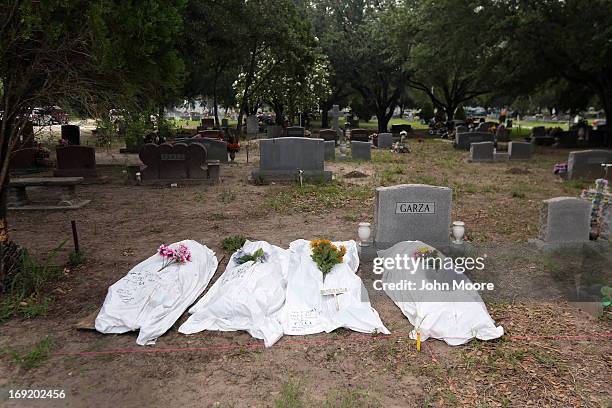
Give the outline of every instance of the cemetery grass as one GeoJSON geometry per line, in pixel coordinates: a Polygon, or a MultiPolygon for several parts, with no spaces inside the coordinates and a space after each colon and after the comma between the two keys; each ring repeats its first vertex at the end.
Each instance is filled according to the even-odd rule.
{"type": "MultiPolygon", "coordinates": [[[[224,182],[221,186],[164,188],[130,186],[125,183],[122,165],[133,160],[119,155],[100,155],[100,171],[110,179],[106,184],[82,186],[81,195],[93,203],[75,212],[10,213],[11,236],[42,260],[65,239],[70,239],[70,220],[77,220],[84,260],[80,265],[69,267],[70,241],[61,250],[56,261],[66,267],[60,280],[49,282],[44,291],[50,302],[45,315],[34,318],[12,318],[0,325],[0,388],[39,388],[66,389],[67,399],[47,402],[52,406],[261,406],[356,406],[605,406],[609,401],[610,340],[604,337],[577,341],[546,339],[537,336],[567,335],[610,332],[610,315],[595,319],[564,302],[540,301],[486,300],[493,319],[505,328],[506,337],[492,342],[474,341],[464,346],[450,347],[436,340],[425,342],[420,353],[407,335],[412,326],[387,297],[372,290],[372,268],[362,264],[359,273],[370,292],[371,302],[393,335],[366,335],[341,329],[329,334],[284,338],[268,350],[244,332],[207,332],[186,336],[176,333],[185,316],[151,348],[136,347],[134,334],[103,335],[90,331],[76,331],[74,325],[100,308],[108,287],[135,265],[152,254],[160,244],[192,238],[214,249],[221,262],[212,282],[222,273],[230,255],[222,249],[222,239],[238,235],[283,246],[298,238],[356,239],[357,222],[373,220],[374,186],[404,183],[426,183],[453,187],[453,218],[466,221],[468,238],[477,245],[498,244],[499,251],[537,236],[539,201],[558,195],[577,195],[585,182],[559,183],[552,174],[552,164],[566,160],[567,152],[538,148],[531,162],[474,164],[466,163],[467,152],[456,151],[446,142],[430,140],[420,143],[410,140],[413,153],[405,155],[374,151],[372,163],[330,162],[326,164],[338,178],[332,183],[300,185],[285,183],[257,186],[245,182],[254,163],[246,164],[244,150],[239,153],[236,164],[222,166],[224,182]],[[123,353],[106,351],[179,349],[173,352],[123,353]],[[85,351],[86,355],[56,355],[61,353],[85,351]],[[350,172],[361,172],[367,177],[351,178],[350,172]],[[519,338],[525,335],[536,336],[531,341],[519,338]]],[[[514,250],[496,254],[496,268],[511,280],[516,273],[537,274],[540,264],[525,255],[526,272],[516,261],[514,250]]],[[[7,406],[23,406],[14,401],[5,401],[7,406]]],[[[42,192],[33,191],[33,198],[41,198],[42,192]]]]}

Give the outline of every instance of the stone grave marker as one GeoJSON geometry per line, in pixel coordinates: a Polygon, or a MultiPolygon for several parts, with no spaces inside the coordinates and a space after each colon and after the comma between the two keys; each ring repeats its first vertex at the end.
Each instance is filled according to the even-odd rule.
{"type": "Polygon", "coordinates": [[[328,114],[332,119],[332,129],[336,134],[336,138],[333,140],[338,140],[341,136],[341,131],[339,123],[339,118],[343,116],[344,118],[345,114],[339,110],[339,105],[333,105],[332,108],[333,109],[328,112],[328,114]]]}
{"type": "Polygon", "coordinates": [[[454,147],[458,149],[469,150],[471,144],[481,142],[494,142],[495,135],[487,132],[482,132],[474,131],[476,132],[457,133],[455,139],[454,147]]]}
{"type": "Polygon", "coordinates": [[[227,163],[228,159],[227,142],[217,139],[202,137],[194,137],[190,138],[186,138],[176,139],[173,144],[180,143],[189,145],[194,143],[202,145],[206,148],[207,154],[207,160],[217,160],[223,163],[227,163]]]}
{"type": "Polygon", "coordinates": [[[67,141],[71,145],[80,145],[80,127],[76,125],[61,125],[61,139],[67,141]]]}
{"type": "Polygon", "coordinates": [[[324,166],[325,154],[325,141],[321,139],[316,139],[300,137],[286,137],[274,139],[263,139],[259,141],[260,155],[260,168],[252,172],[252,179],[256,181],[262,179],[266,181],[279,180],[288,180],[293,181],[298,180],[299,170],[303,170],[303,178],[306,180],[310,179],[317,180],[322,179],[328,181],[332,179],[332,175],[331,171],[326,171],[324,166]]]}
{"type": "Polygon", "coordinates": [[[366,129],[352,129],[350,132],[350,140],[353,141],[367,142],[369,141],[369,137],[368,132],[366,129]]]}
{"type": "Polygon", "coordinates": [[[226,118],[224,118],[221,120],[221,124],[222,128],[228,128],[229,126],[229,120],[226,118]]]}
{"type": "Polygon", "coordinates": [[[495,137],[497,142],[509,142],[510,140],[510,130],[505,127],[499,126],[496,131],[495,137]]]}
{"type": "Polygon", "coordinates": [[[388,187],[380,187],[376,189],[374,218],[375,222],[374,233],[374,242],[377,249],[386,249],[401,241],[420,240],[442,251],[450,245],[451,212],[452,206],[452,192],[451,188],[417,184],[407,184],[388,187]]]}
{"type": "Polygon", "coordinates": [[[371,151],[372,145],[369,141],[367,142],[355,141],[351,141],[351,156],[353,160],[360,160],[371,161],[371,151]]]}
{"type": "Polygon", "coordinates": [[[494,154],[494,142],[478,142],[470,144],[470,161],[475,162],[492,161],[495,159],[494,154]]]}
{"type": "Polygon", "coordinates": [[[334,139],[329,141],[325,141],[324,143],[325,149],[325,161],[331,160],[335,160],[335,143],[334,139]]]}
{"type": "Polygon", "coordinates": [[[215,119],[213,118],[205,118],[201,119],[201,128],[206,129],[213,129],[215,126],[215,119]]]}
{"type": "Polygon", "coordinates": [[[601,177],[602,173],[602,169],[601,164],[605,164],[612,163],[612,150],[586,150],[582,151],[576,151],[570,152],[568,160],[568,179],[595,179],[601,177]]]}
{"type": "Polygon", "coordinates": [[[532,156],[532,144],[528,142],[512,141],[508,145],[508,155],[510,160],[530,160],[532,156]]]}
{"type": "Polygon", "coordinates": [[[38,148],[30,147],[31,148],[26,148],[15,150],[11,153],[10,164],[9,166],[11,170],[34,170],[40,168],[38,158],[39,150],[38,148]]]}
{"type": "Polygon", "coordinates": [[[70,145],[56,148],[57,164],[57,169],[54,170],[54,177],[74,177],[97,178],[98,174],[96,168],[95,150],[94,147],[74,145],[70,145]]]}
{"type": "Polygon", "coordinates": [[[266,127],[267,137],[270,138],[275,138],[282,137],[283,130],[282,126],[278,125],[269,125],[266,127]]]}
{"type": "Polygon", "coordinates": [[[378,136],[378,143],[377,147],[383,149],[388,149],[392,148],[393,144],[393,137],[392,133],[379,133],[378,136]]]}
{"type": "Polygon", "coordinates": [[[305,130],[303,127],[299,126],[292,126],[286,128],[286,137],[304,137],[305,135],[305,130]]]}
{"type": "Polygon", "coordinates": [[[319,134],[319,138],[320,138],[326,141],[336,141],[338,136],[337,132],[332,129],[322,129],[319,134]]]}
{"type": "Polygon", "coordinates": [[[549,243],[588,242],[590,229],[590,216],[591,206],[589,202],[578,198],[570,197],[557,197],[548,200],[544,200],[542,205],[540,217],[540,230],[539,237],[542,242],[549,243]]]}
{"type": "Polygon", "coordinates": [[[168,144],[157,145],[153,144],[147,144],[141,149],[139,157],[145,166],[140,168],[141,177],[143,182],[187,182],[191,181],[213,183],[218,181],[218,177],[214,180],[209,177],[208,169],[204,169],[203,166],[206,162],[207,158],[207,153],[206,148],[202,145],[197,143],[193,143],[189,145],[182,143],[178,143],[174,145],[168,144]]]}
{"type": "Polygon", "coordinates": [[[246,123],[247,129],[247,134],[252,135],[258,134],[259,132],[259,125],[257,117],[254,115],[252,115],[247,117],[246,123]]]}

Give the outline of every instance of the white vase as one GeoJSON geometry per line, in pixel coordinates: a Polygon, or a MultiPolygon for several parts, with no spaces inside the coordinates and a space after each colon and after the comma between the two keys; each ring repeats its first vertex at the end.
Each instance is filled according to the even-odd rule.
{"type": "Polygon", "coordinates": [[[452,225],[452,234],[455,240],[454,241],[455,244],[461,244],[463,243],[462,239],[465,233],[465,223],[460,221],[454,221],[452,225]]]}
{"type": "Polygon", "coordinates": [[[360,245],[363,246],[367,246],[369,245],[368,240],[371,234],[371,227],[370,229],[371,224],[368,222],[360,222],[359,225],[358,232],[358,236],[360,240],[360,245]]]}

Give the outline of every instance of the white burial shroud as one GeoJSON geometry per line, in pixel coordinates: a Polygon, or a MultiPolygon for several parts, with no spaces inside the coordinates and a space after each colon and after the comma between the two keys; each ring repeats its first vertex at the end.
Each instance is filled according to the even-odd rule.
{"type": "Polygon", "coordinates": [[[139,330],[137,344],[142,345],[154,344],[157,338],[166,332],[173,325],[189,306],[193,304],[206,288],[218,266],[218,261],[213,251],[193,240],[186,240],[170,245],[174,250],[181,244],[185,244],[191,252],[191,261],[181,264],[172,264],[160,271],[165,260],[157,253],[134,267],[125,276],[110,287],[102,307],[95,321],[95,329],[102,333],[124,333],[130,331],[139,330]]]}
{"type": "MultiPolygon", "coordinates": [[[[386,290],[387,294],[401,310],[415,328],[410,335],[413,340],[416,336],[416,329],[420,330],[422,341],[430,337],[446,341],[450,345],[460,345],[468,342],[474,337],[481,340],[489,340],[501,337],[504,333],[502,326],[496,327],[479,293],[475,290],[458,290],[449,292],[412,290],[403,289],[394,291],[386,290]]],[[[404,280],[415,282],[415,288],[420,289],[423,282],[429,281],[448,282],[457,281],[472,282],[463,274],[459,274],[453,269],[429,270],[419,267],[414,274],[403,268],[385,269],[382,277],[383,283],[396,283],[404,280]]],[[[394,258],[398,255],[402,258],[406,253],[410,258],[418,248],[434,248],[419,241],[403,241],[388,249],[377,252],[380,258],[394,258]]]]}
{"type": "Polygon", "coordinates": [[[255,338],[264,340],[265,347],[270,347],[282,337],[283,330],[277,315],[285,300],[286,278],[293,259],[289,251],[262,241],[252,242],[246,241],[241,250],[232,255],[225,271],[202,298],[188,312],[192,314],[179,329],[179,333],[190,334],[206,330],[228,331],[243,330],[255,338]],[[241,252],[251,254],[261,248],[267,256],[264,262],[249,261],[239,265],[238,258],[241,252]]]}
{"type": "Polygon", "coordinates": [[[296,265],[289,270],[285,303],[281,311],[281,320],[284,333],[290,335],[303,335],[324,332],[331,332],[336,329],[342,327],[360,332],[369,333],[376,331],[380,333],[388,334],[389,332],[382,322],[376,310],[371,307],[365,287],[356,272],[359,266],[359,260],[355,241],[334,242],[335,245],[345,245],[347,250],[343,263],[335,265],[323,281],[323,275],[311,257],[310,241],[304,240],[296,240],[290,244],[290,250],[297,261],[296,265]],[[344,292],[336,295],[328,294],[321,294],[325,293],[344,292]]]}

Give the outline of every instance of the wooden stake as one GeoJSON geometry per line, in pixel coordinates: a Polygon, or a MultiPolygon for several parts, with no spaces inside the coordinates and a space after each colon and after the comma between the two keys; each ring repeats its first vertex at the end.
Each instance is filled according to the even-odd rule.
{"type": "Polygon", "coordinates": [[[75,220],[72,220],[71,223],[73,236],[74,248],[75,252],[79,252],[79,247],[78,234],[75,220]]]}

